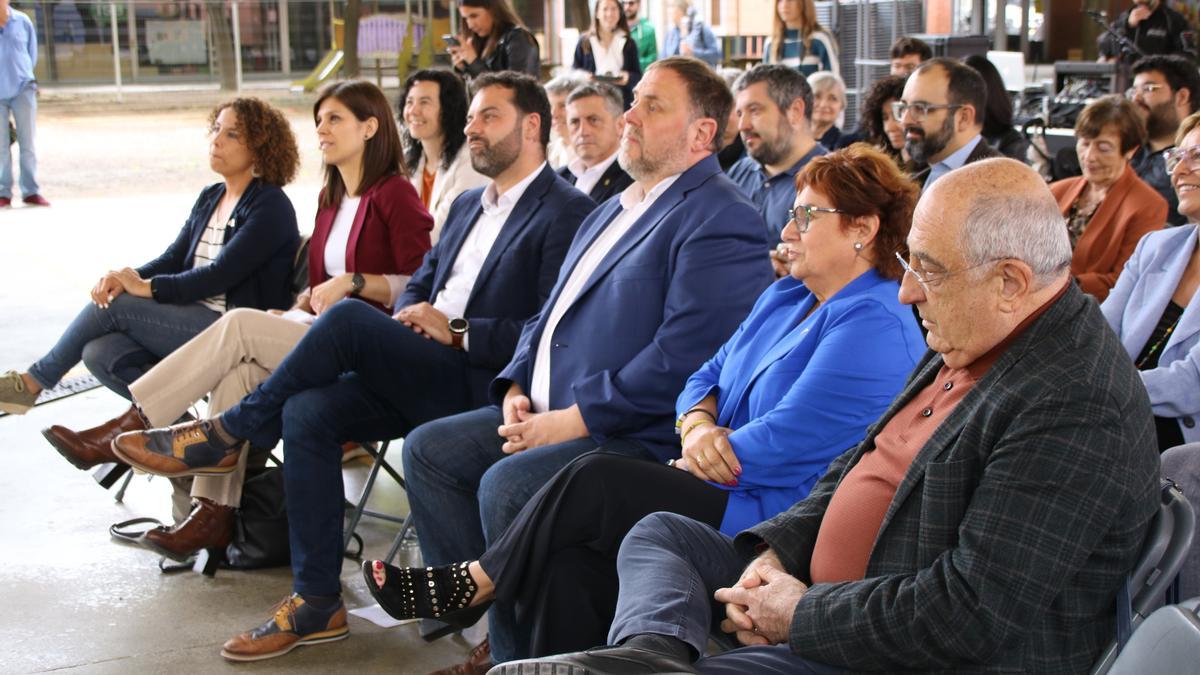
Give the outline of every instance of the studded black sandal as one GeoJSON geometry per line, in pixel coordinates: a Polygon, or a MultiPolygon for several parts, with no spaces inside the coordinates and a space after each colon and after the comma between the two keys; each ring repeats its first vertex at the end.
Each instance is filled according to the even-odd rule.
{"type": "Polygon", "coordinates": [[[376,584],[373,571],[374,560],[362,562],[362,573],[367,587],[373,597],[388,614],[397,619],[428,618],[438,619],[458,629],[466,628],[476,623],[486,611],[490,601],[471,608],[470,603],[479,589],[468,572],[469,562],[463,562],[447,566],[400,568],[384,563],[385,582],[382,587],[376,584]]]}

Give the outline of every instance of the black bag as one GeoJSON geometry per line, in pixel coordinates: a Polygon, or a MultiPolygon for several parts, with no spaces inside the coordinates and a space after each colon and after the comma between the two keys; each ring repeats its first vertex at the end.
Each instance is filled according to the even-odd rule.
{"type": "Polygon", "coordinates": [[[232,539],[225,552],[225,566],[232,569],[253,569],[289,565],[290,556],[283,471],[281,467],[271,467],[262,470],[246,479],[240,507],[235,513],[232,539]]]}

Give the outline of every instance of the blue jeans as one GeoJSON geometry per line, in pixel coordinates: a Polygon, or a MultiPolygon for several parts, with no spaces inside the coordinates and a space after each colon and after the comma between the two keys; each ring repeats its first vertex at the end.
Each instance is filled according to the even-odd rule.
{"type": "MultiPolygon", "coordinates": [[[[489,544],[502,536],[524,506],[547,481],[575,458],[597,449],[655,462],[654,450],[640,441],[614,438],[599,445],[589,437],[531,449],[509,456],[500,450],[505,440],[496,433],[503,420],[499,408],[491,406],[426,423],[409,434],[403,448],[404,474],[408,483],[408,496],[425,565],[441,565],[479,558],[489,544]]],[[[498,602],[490,609],[489,630],[492,655],[499,662],[510,659],[528,643],[528,636],[517,635],[508,628],[519,626],[512,605],[498,602]]]]}
{"type": "MultiPolygon", "coordinates": [[[[620,587],[616,613],[609,635],[609,644],[617,644],[635,635],[654,634],[673,637],[687,644],[699,655],[704,655],[709,634],[720,622],[713,617],[724,617],[724,608],[712,598],[716,588],[728,587],[737,581],[749,560],[734,549],[732,539],[711,526],[681,515],[659,512],[643,518],[623,540],[617,559],[620,587]]],[[[701,659],[694,666],[704,674],[783,673],[831,675],[842,670],[794,655],[785,644],[765,647],[748,647],[701,659]]]]}
{"type": "Polygon", "coordinates": [[[184,305],[166,304],[124,293],[115,298],[106,310],[90,303],[79,313],[49,352],[29,368],[29,374],[44,388],[54,387],[69,370],[82,360],[94,376],[108,388],[127,399],[132,399],[127,387],[157,362],[174,351],[219,318],[220,314],[196,302],[184,305]]]}
{"type": "Polygon", "coordinates": [[[20,187],[22,195],[26,197],[38,194],[39,188],[36,178],[37,165],[34,142],[36,127],[36,113],[37,109],[36,86],[31,85],[26,87],[15,96],[8,99],[0,99],[0,126],[4,127],[3,140],[0,144],[0,197],[11,198],[13,183],[11,148],[8,142],[7,122],[11,114],[15,126],[19,151],[20,187]]]}
{"type": "Polygon", "coordinates": [[[256,390],[221,415],[222,424],[232,434],[259,447],[273,447],[282,437],[285,455],[284,470],[294,590],[302,595],[335,595],[339,593],[342,556],[344,490],[341,475],[342,442],[351,441],[380,441],[403,436],[419,424],[470,408],[469,367],[465,353],[422,337],[373,307],[357,300],[340,302],[322,315],[272,374],[256,390]]]}

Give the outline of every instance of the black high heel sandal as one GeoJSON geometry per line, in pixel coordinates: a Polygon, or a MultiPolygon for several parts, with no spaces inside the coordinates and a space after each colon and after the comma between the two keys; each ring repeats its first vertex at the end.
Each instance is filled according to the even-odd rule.
{"type": "Polygon", "coordinates": [[[361,568],[367,588],[373,597],[390,616],[399,619],[423,618],[440,620],[456,630],[468,628],[480,620],[490,605],[490,601],[473,607],[469,604],[479,590],[468,570],[468,562],[436,567],[412,568],[400,568],[384,563],[385,582],[382,588],[376,584],[373,572],[374,561],[363,561],[361,568]]]}

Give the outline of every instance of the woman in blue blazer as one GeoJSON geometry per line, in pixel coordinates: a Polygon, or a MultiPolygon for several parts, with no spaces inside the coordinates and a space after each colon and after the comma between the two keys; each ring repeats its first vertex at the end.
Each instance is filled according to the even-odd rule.
{"type": "Polygon", "coordinates": [[[903,248],[918,190],[881,151],[860,145],[810,161],[797,181],[803,186],[784,234],[791,274],[768,288],[732,337],[689,380],[677,400],[681,455],[665,465],[596,452],[569,464],[528,503],[507,531],[479,560],[440,568],[397,569],[378,562],[363,564],[368,587],[388,612],[397,617],[427,616],[465,624],[477,619],[490,600],[515,606],[519,626],[491,625],[491,631],[513,630],[517,653],[492,652],[497,661],[568,651],[602,643],[616,603],[615,555],[625,533],[644,515],[669,510],[709,523],[731,534],[779,513],[804,497],[833,458],[856,444],[893,399],[926,348],[911,311],[897,300],[901,270],[892,253],[903,248]],[[446,614],[447,607],[468,608],[446,614]]]}
{"type": "Polygon", "coordinates": [[[1195,154],[1200,144],[1200,113],[1187,118],[1181,126],[1176,147],[1168,152],[1167,166],[1174,187],[1179,195],[1179,212],[1193,224],[1151,232],[1143,236],[1101,307],[1103,313],[1138,368],[1152,404],[1160,452],[1184,443],[1200,441],[1197,419],[1200,415],[1200,294],[1200,249],[1197,244],[1200,213],[1200,164],[1195,154]]]}
{"type": "Polygon", "coordinates": [[[81,360],[106,387],[129,399],[128,384],[232,308],[283,309],[291,303],[289,280],[300,239],[293,206],[281,188],[293,179],[299,167],[299,152],[289,124],[282,112],[255,98],[239,98],[218,106],[210,115],[209,163],[223,181],[203,189],[179,235],[161,256],[138,268],[125,268],[105,274],[91,290],[91,303],[77,316],[51,350],[24,373],[9,371],[0,381],[0,410],[21,415],[33,405],[39,392],[56,386],[65,374],[81,360]]]}

